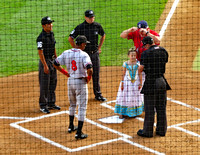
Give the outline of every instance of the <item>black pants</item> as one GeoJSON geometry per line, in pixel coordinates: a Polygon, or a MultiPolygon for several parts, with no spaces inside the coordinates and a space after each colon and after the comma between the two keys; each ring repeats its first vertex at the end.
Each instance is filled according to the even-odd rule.
{"type": "Polygon", "coordinates": [[[99,96],[101,95],[100,84],[99,76],[100,74],[100,64],[99,53],[98,51],[94,53],[88,52],[87,52],[91,59],[93,66],[93,73],[92,77],[93,81],[93,91],[95,96],[99,96]]]}
{"type": "Polygon", "coordinates": [[[149,136],[153,136],[153,128],[154,124],[155,110],[157,114],[157,122],[156,131],[163,135],[165,135],[165,134],[167,130],[167,125],[166,108],[166,93],[162,94],[146,95],[144,95],[144,105],[145,115],[143,131],[144,134],[149,136]]]}
{"type": "Polygon", "coordinates": [[[55,91],[57,84],[57,72],[55,68],[53,67],[51,63],[47,61],[47,64],[49,68],[49,74],[45,74],[44,72],[44,68],[42,63],[40,60],[39,65],[39,79],[40,89],[40,93],[39,104],[42,109],[48,105],[49,106],[55,105],[56,100],[55,91]]]}

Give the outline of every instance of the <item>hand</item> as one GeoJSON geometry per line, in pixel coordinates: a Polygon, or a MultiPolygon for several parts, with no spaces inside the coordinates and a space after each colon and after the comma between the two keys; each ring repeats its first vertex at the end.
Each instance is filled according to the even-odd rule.
{"type": "Polygon", "coordinates": [[[86,77],[86,81],[88,84],[91,79],[91,76],[87,76],[89,77],[86,77]]]}
{"type": "Polygon", "coordinates": [[[122,92],[124,89],[124,83],[122,81],[121,88],[122,92]]]}
{"type": "Polygon", "coordinates": [[[138,90],[140,90],[142,88],[142,84],[139,84],[138,86],[138,90]]]}
{"type": "Polygon", "coordinates": [[[49,69],[47,65],[45,65],[44,68],[44,72],[45,74],[49,74],[49,69]]]}
{"type": "Polygon", "coordinates": [[[99,54],[102,52],[100,47],[98,50],[99,54]]]}
{"type": "Polygon", "coordinates": [[[139,33],[141,37],[145,37],[147,32],[148,32],[147,29],[143,28],[140,28],[139,33]]]}

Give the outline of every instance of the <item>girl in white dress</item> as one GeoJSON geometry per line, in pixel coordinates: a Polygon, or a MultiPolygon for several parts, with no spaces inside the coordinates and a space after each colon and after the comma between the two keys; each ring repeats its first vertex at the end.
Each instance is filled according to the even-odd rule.
{"type": "Polygon", "coordinates": [[[119,87],[116,101],[115,110],[114,112],[120,114],[120,117],[118,118],[124,118],[124,116],[133,117],[135,117],[142,114],[144,110],[143,101],[143,94],[140,94],[140,89],[142,85],[142,81],[139,80],[138,72],[139,62],[137,62],[136,57],[136,52],[134,48],[130,48],[132,49],[129,49],[128,54],[129,60],[123,63],[123,69],[122,80],[119,87]]]}

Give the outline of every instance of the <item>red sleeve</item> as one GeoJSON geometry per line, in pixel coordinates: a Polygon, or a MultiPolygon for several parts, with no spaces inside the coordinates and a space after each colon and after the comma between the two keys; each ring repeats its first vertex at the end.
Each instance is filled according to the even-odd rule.
{"type": "Polygon", "coordinates": [[[134,33],[132,32],[131,31],[128,35],[127,39],[130,40],[128,39],[133,39],[134,37],[134,33]]]}
{"type": "Polygon", "coordinates": [[[160,35],[156,32],[152,30],[150,30],[150,33],[156,36],[158,36],[160,35]]]}

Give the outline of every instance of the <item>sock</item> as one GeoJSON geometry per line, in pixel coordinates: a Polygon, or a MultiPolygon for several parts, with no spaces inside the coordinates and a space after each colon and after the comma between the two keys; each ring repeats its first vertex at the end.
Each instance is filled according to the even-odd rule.
{"type": "Polygon", "coordinates": [[[77,134],[81,134],[83,125],[83,121],[78,121],[78,125],[77,134]]]}
{"type": "Polygon", "coordinates": [[[74,122],[73,124],[74,120],[74,116],[70,116],[69,114],[69,118],[70,120],[69,125],[71,128],[74,127],[74,122]]]}

